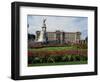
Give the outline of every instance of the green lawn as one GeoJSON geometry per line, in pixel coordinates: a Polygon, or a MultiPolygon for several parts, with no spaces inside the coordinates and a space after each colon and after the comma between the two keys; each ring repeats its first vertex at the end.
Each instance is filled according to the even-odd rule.
{"type": "MultiPolygon", "coordinates": [[[[70,47],[66,47],[68,46],[64,47],[66,46],[62,47],[46,47],[35,49],[33,48],[28,50],[33,51],[47,51],[45,50],[50,51],[54,51],[57,50],[55,51],[64,50],[76,50],[77,48],[72,46],[70,47]]],[[[83,49],[81,50],[85,50],[87,49],[83,49]]]]}
{"type": "Polygon", "coordinates": [[[34,66],[48,66],[61,65],[72,65],[83,64],[87,64],[87,61],[74,61],[70,62],[64,62],[52,63],[45,63],[39,64],[41,63],[37,64],[39,63],[35,64],[28,64],[29,67],[34,66]]]}

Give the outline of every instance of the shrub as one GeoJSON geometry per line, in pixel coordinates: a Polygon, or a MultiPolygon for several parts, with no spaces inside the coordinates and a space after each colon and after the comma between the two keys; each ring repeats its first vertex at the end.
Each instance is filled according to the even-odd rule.
{"type": "Polygon", "coordinates": [[[31,62],[34,63],[40,63],[40,58],[38,57],[34,57],[33,61],[31,62]]]}
{"type": "Polygon", "coordinates": [[[80,60],[85,61],[87,60],[87,57],[86,56],[82,56],[81,55],[80,60]]]}
{"type": "Polygon", "coordinates": [[[62,60],[62,55],[56,55],[55,60],[55,62],[61,62],[62,60]]]}
{"type": "Polygon", "coordinates": [[[35,59],[32,57],[28,57],[28,64],[32,64],[34,62],[31,62],[35,59]]]}
{"type": "Polygon", "coordinates": [[[80,57],[82,56],[80,55],[75,55],[75,61],[81,61],[80,57]]]}
{"type": "Polygon", "coordinates": [[[64,62],[66,62],[70,61],[70,56],[68,55],[64,55],[62,58],[63,63],[64,62]]]}
{"type": "Polygon", "coordinates": [[[59,55],[52,54],[54,55],[45,55],[41,56],[39,55],[35,56],[37,55],[28,56],[28,64],[32,64],[41,63],[50,63],[61,62],[65,62],[78,61],[86,61],[87,60],[87,56],[85,56],[74,54],[75,55],[71,54],[59,55]]]}
{"type": "Polygon", "coordinates": [[[55,55],[51,55],[47,58],[47,62],[51,63],[55,63],[55,60],[56,56],[55,55]]]}

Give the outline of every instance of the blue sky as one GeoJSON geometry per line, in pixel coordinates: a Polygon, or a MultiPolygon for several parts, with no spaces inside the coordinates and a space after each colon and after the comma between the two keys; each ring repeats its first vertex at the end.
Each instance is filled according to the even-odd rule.
{"type": "Polygon", "coordinates": [[[81,39],[83,39],[87,36],[88,30],[88,18],[86,17],[76,17],[72,16],[74,17],[69,16],[71,17],[67,16],[48,16],[34,15],[28,15],[27,18],[27,23],[29,24],[28,33],[32,34],[36,34],[34,33],[38,30],[41,30],[41,28],[43,25],[43,19],[47,18],[46,19],[46,21],[47,31],[55,32],[53,31],[60,30],[66,32],[81,32],[82,34],[81,35],[81,39]]]}

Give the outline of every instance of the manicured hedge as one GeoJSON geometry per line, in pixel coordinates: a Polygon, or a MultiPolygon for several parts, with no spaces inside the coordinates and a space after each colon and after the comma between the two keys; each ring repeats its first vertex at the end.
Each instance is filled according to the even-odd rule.
{"type": "Polygon", "coordinates": [[[77,55],[70,55],[66,54],[68,55],[54,55],[40,56],[28,56],[28,64],[32,64],[41,63],[52,63],[61,62],[65,62],[78,61],[86,61],[87,60],[87,56],[77,55]]]}

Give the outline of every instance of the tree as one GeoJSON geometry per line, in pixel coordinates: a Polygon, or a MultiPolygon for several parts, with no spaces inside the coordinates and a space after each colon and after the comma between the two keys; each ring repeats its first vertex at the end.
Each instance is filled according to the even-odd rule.
{"type": "Polygon", "coordinates": [[[28,34],[28,40],[35,40],[35,35],[33,34],[28,34]]]}
{"type": "Polygon", "coordinates": [[[88,37],[85,38],[86,44],[88,41],[88,37]]]}

